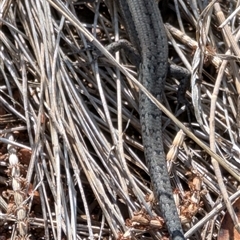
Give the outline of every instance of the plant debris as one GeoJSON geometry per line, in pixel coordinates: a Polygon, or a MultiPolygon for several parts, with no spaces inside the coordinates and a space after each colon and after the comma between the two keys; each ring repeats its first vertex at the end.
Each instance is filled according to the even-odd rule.
{"type": "MultiPolygon", "coordinates": [[[[128,38],[113,0],[91,1],[32,0],[24,1],[2,0],[0,4],[0,176],[0,239],[153,239],[168,239],[168,235],[160,212],[157,211],[148,172],[144,159],[138,110],[138,94],[142,87],[133,83],[137,77],[137,69],[128,60],[124,51],[119,51],[111,56],[106,47],[112,42],[128,38]]],[[[169,40],[169,59],[173,63],[187,68],[192,73],[190,86],[186,95],[189,106],[179,106],[177,96],[178,80],[173,78],[166,79],[164,104],[169,114],[163,116],[163,139],[175,199],[187,239],[217,239],[223,216],[227,210],[234,224],[224,225],[230,232],[234,227],[239,230],[238,218],[231,203],[240,196],[238,188],[240,178],[239,145],[239,78],[239,57],[237,5],[229,1],[212,2],[208,1],[169,1],[168,6],[161,8],[169,40]],[[189,129],[180,129],[174,119],[173,114],[189,129]],[[195,139],[190,136],[189,130],[193,131],[195,139]],[[217,159],[213,157],[213,151],[218,155],[217,159]],[[197,140],[205,145],[200,146],[197,140]]]]}

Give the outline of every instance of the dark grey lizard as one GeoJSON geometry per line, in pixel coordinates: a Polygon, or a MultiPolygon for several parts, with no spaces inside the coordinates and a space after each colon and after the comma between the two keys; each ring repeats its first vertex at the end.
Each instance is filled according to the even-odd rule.
{"type": "MultiPolygon", "coordinates": [[[[122,17],[125,22],[125,26],[131,42],[138,51],[141,57],[141,62],[139,66],[139,80],[157,99],[161,101],[164,89],[165,80],[168,70],[168,44],[164,26],[160,13],[154,0],[117,0],[122,17]]],[[[185,240],[181,224],[173,197],[172,190],[166,164],[162,135],[162,112],[142,93],[140,93],[140,117],[142,129],[142,133],[145,156],[154,190],[156,197],[158,201],[160,210],[165,220],[170,235],[173,240],[185,240]]]]}

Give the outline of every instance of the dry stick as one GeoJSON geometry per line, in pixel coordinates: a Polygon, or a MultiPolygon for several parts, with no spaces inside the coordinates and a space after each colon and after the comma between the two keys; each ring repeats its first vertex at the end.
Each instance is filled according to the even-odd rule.
{"type": "MultiPolygon", "coordinates": [[[[76,197],[77,193],[74,189],[74,185],[72,176],[70,174],[69,161],[69,157],[66,146],[65,143],[61,149],[64,152],[62,153],[64,160],[65,170],[69,196],[67,200],[63,199],[63,205],[62,209],[64,209],[64,213],[62,210],[62,217],[64,221],[65,223],[66,221],[66,228],[71,228],[66,231],[66,235],[68,239],[71,239],[76,240],[77,235],[76,232],[77,214],[76,197]],[[67,210],[66,202],[67,201],[70,206],[69,213],[67,210]]],[[[58,87],[62,102],[63,102],[63,106],[66,115],[63,117],[67,118],[70,114],[70,109],[66,99],[66,95],[63,91],[63,86],[67,83],[64,81],[59,81],[59,83],[58,87]]],[[[86,203],[86,199],[81,183],[83,182],[79,181],[78,184],[79,190],[81,194],[81,198],[84,206],[84,210],[87,217],[87,224],[88,228],[91,228],[92,226],[90,219],[90,214],[88,208],[86,208],[87,204],[86,203]]],[[[89,239],[92,239],[93,234],[91,230],[89,230],[88,235],[89,235],[89,239]]],[[[63,186],[60,191],[64,192],[63,186]]],[[[64,76],[61,78],[64,79],[64,76]]],[[[62,63],[61,66],[62,68],[62,63]]]]}
{"type": "Polygon", "coordinates": [[[182,18],[180,13],[178,1],[176,0],[174,0],[174,5],[177,18],[179,26],[181,30],[181,31],[185,33],[184,28],[183,21],[182,23],[182,18]]]}
{"type": "Polygon", "coordinates": [[[183,0],[179,0],[178,3],[179,1],[179,5],[181,5],[181,7],[183,10],[186,16],[187,16],[191,23],[192,24],[195,26],[197,25],[197,21],[195,19],[188,6],[188,5],[185,4],[183,0]]]}
{"type": "Polygon", "coordinates": [[[60,2],[56,3],[55,4],[52,0],[48,0],[48,1],[54,8],[60,12],[78,29],[84,34],[86,38],[96,46],[113,64],[119,68],[122,73],[136,84],[150,99],[158,108],[162,110],[164,114],[165,114],[180,128],[185,132],[188,137],[189,137],[208,153],[211,156],[217,160],[223,168],[227,170],[234,178],[240,182],[240,176],[233,170],[231,168],[225,161],[225,160],[215,153],[205,144],[191,132],[171,113],[155,98],[149,93],[145,87],[143,87],[141,83],[140,83],[131,75],[128,72],[123,66],[116,62],[115,58],[107,51],[106,50],[104,46],[85,29],[81,22],[78,21],[78,20],[71,12],[64,8],[64,7],[60,2]]]}
{"type": "MultiPolygon", "coordinates": [[[[131,177],[131,174],[129,169],[124,155],[123,138],[123,133],[122,124],[123,126],[122,119],[123,121],[122,112],[122,99],[121,88],[122,86],[121,81],[121,77],[120,72],[118,68],[116,68],[117,78],[117,104],[118,132],[118,145],[119,158],[121,161],[121,165],[125,171],[124,171],[126,175],[131,177]]],[[[115,2],[113,2],[113,10],[115,35],[115,41],[119,40],[119,31],[118,24],[117,11],[117,7],[115,2]]],[[[129,195],[129,192],[126,183],[122,181],[121,185],[125,194],[129,195]]],[[[138,188],[133,179],[130,177],[130,181],[136,189],[138,188]]],[[[130,216],[134,215],[133,214],[131,209],[129,205],[127,205],[130,216]]],[[[117,52],[116,54],[115,52],[117,62],[119,62],[119,52],[117,52]]]]}
{"type": "MultiPolygon", "coordinates": [[[[238,58],[240,55],[240,50],[238,45],[234,37],[233,36],[229,26],[228,25],[224,25],[223,28],[223,36],[228,47],[233,50],[233,51],[238,58]]],[[[215,3],[214,6],[215,13],[220,24],[221,24],[225,21],[225,17],[222,11],[219,3],[215,3]]]]}
{"type": "Polygon", "coordinates": [[[175,50],[178,54],[185,66],[190,72],[191,70],[191,66],[189,62],[183,53],[180,48],[177,44],[175,40],[172,36],[168,28],[166,27],[165,27],[168,39],[170,40],[175,50]]]}
{"type": "MultiPolygon", "coordinates": [[[[12,2],[11,0],[2,0],[1,4],[0,5],[0,18],[3,19],[4,19],[9,10],[10,6],[11,6],[12,2]]],[[[2,27],[2,23],[0,20],[0,30],[2,27]]]]}
{"type": "Polygon", "coordinates": [[[4,197],[0,196],[0,209],[4,211],[5,212],[7,212],[7,206],[8,208],[7,202],[2,198],[4,197]]]}
{"type": "MultiPolygon", "coordinates": [[[[200,51],[200,63],[198,66],[198,70],[200,78],[202,77],[203,66],[204,62],[204,52],[207,46],[209,31],[210,33],[210,28],[211,24],[210,23],[212,12],[212,3],[211,1],[205,9],[204,9],[199,17],[196,27],[197,32],[198,44],[198,48],[200,51]]],[[[197,109],[198,108],[196,99],[193,99],[193,105],[195,109],[195,113],[197,109]]],[[[192,94],[195,95],[196,87],[192,87],[192,94]]],[[[192,75],[192,77],[191,81],[193,81],[195,82],[195,80],[192,75]]],[[[196,83],[194,83],[195,86],[196,83]]]]}
{"type": "MultiPolygon", "coordinates": [[[[63,124],[60,118],[61,114],[58,107],[60,103],[62,106],[62,101],[59,96],[58,93],[60,87],[57,82],[61,82],[60,71],[59,67],[60,65],[58,54],[59,45],[60,39],[53,39],[56,41],[51,41],[51,44],[56,44],[54,51],[52,62],[49,62],[49,66],[45,65],[52,68],[52,72],[50,78],[49,91],[51,100],[49,105],[52,112],[52,116],[53,116],[52,120],[59,124],[61,128],[63,124]]],[[[55,208],[56,214],[56,219],[61,219],[61,218],[65,219],[64,213],[62,217],[62,205],[64,205],[63,200],[61,196],[63,193],[63,189],[61,179],[61,169],[60,164],[61,160],[60,151],[60,146],[58,132],[52,125],[51,131],[51,135],[53,146],[53,152],[55,163],[54,161],[55,166],[56,182],[56,192],[57,196],[55,208]]],[[[62,221],[57,221],[57,239],[60,240],[62,237],[62,230],[64,222],[62,221]]],[[[52,56],[47,55],[45,50],[45,58],[50,61],[52,56]]],[[[60,26],[63,25],[64,19],[63,17],[61,20],[60,26]]],[[[45,36],[44,41],[46,41],[44,45],[47,46],[47,39],[45,36]]],[[[54,27],[50,23],[49,26],[54,27]]],[[[54,122],[50,121],[51,125],[54,122]]]]}
{"type": "MultiPolygon", "coordinates": [[[[122,112],[122,99],[121,88],[122,86],[121,81],[121,77],[120,72],[118,68],[116,68],[117,80],[117,108],[118,136],[118,141],[117,148],[118,146],[119,159],[121,159],[121,163],[124,168],[127,169],[128,174],[130,172],[127,166],[126,161],[124,156],[123,139],[123,134],[122,123],[123,125],[122,119],[123,121],[122,112]]],[[[115,40],[118,41],[119,39],[119,30],[118,26],[117,9],[116,2],[113,1],[113,8],[114,24],[115,36],[115,40]]],[[[122,181],[121,184],[122,187],[125,194],[129,195],[129,192],[126,183],[122,181]]],[[[117,52],[115,53],[116,59],[116,61],[119,62],[120,54],[121,53],[117,52]]],[[[128,210],[131,214],[132,216],[132,212],[129,206],[128,205],[128,210]]]]}
{"type": "MultiPolygon", "coordinates": [[[[225,91],[222,94],[224,113],[227,126],[227,130],[230,138],[231,143],[235,146],[236,146],[237,136],[236,138],[237,133],[234,130],[232,125],[231,124],[231,117],[229,112],[227,100],[228,100],[230,105],[231,105],[232,101],[231,97],[228,93],[227,95],[227,82],[225,77],[222,81],[223,82],[223,86],[225,91]],[[234,136],[235,134],[235,138],[234,136]]],[[[236,121],[238,119],[237,117],[236,121]]],[[[233,114],[234,116],[234,113],[233,114]]]]}
{"type": "Polygon", "coordinates": [[[233,18],[237,17],[235,18],[239,17],[237,16],[240,9],[239,3],[238,6],[227,18],[227,19],[224,20],[219,27],[219,28],[223,28],[227,23],[228,25],[228,21],[229,23],[233,18]]]}
{"type": "MultiPolygon", "coordinates": [[[[210,146],[212,151],[216,152],[215,137],[215,118],[216,102],[221,82],[221,80],[224,76],[224,71],[228,61],[224,60],[222,63],[221,67],[219,70],[218,76],[216,80],[214,89],[212,94],[211,105],[209,123],[210,121],[209,128],[209,136],[210,146]]],[[[227,191],[225,186],[224,183],[219,165],[217,161],[213,158],[211,158],[211,160],[218,183],[225,203],[231,217],[237,230],[240,231],[240,227],[238,221],[238,219],[231,204],[229,200],[227,191]]]]}
{"type": "Polygon", "coordinates": [[[31,148],[27,146],[14,141],[10,139],[5,138],[1,138],[0,136],[0,142],[2,142],[8,144],[12,144],[10,145],[14,146],[26,149],[30,151],[31,149],[31,148]]]}
{"type": "MultiPolygon", "coordinates": [[[[240,56],[240,50],[236,40],[233,36],[229,26],[228,25],[224,25],[222,29],[223,29],[222,33],[223,37],[225,40],[226,44],[230,50],[231,48],[233,52],[234,52],[236,57],[239,58],[240,56]]],[[[220,24],[221,24],[225,21],[225,17],[222,11],[219,3],[215,3],[214,6],[215,13],[220,24]]],[[[240,92],[239,74],[238,71],[235,71],[238,77],[237,81],[236,82],[236,87],[238,91],[239,94],[240,92]]],[[[233,68],[234,69],[235,69],[234,65],[233,68]]]]}

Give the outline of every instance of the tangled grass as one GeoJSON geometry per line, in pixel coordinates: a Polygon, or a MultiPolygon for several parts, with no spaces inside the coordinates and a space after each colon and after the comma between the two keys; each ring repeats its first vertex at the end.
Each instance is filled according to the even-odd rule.
{"type": "MultiPolygon", "coordinates": [[[[49,0],[3,0],[0,4],[0,191],[0,239],[153,239],[161,239],[161,235],[168,237],[161,214],[156,210],[147,168],[144,161],[143,147],[141,143],[141,128],[138,112],[138,92],[145,89],[136,80],[137,76],[136,68],[129,63],[123,51],[112,56],[105,47],[111,42],[127,38],[114,2],[110,0],[92,2],[49,0]]],[[[173,78],[166,81],[164,104],[166,111],[163,117],[164,143],[176,201],[186,235],[190,239],[220,239],[221,221],[226,211],[225,203],[234,223],[232,227],[229,223],[228,228],[239,227],[232,203],[238,197],[239,167],[239,67],[238,24],[235,7],[225,0],[224,5],[214,2],[204,5],[202,1],[193,1],[189,6],[187,1],[175,1],[175,6],[171,1],[167,7],[166,24],[170,45],[169,57],[173,63],[184,66],[192,72],[191,85],[186,95],[191,107],[191,124],[189,124],[185,106],[178,106],[177,94],[178,80],[173,78]],[[174,116],[178,118],[186,127],[181,129],[174,116]],[[227,25],[224,17],[228,13],[227,25]]]]}

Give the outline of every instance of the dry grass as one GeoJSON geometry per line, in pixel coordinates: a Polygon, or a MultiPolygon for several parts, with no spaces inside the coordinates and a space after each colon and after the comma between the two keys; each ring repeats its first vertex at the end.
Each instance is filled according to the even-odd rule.
{"type": "MultiPolygon", "coordinates": [[[[138,91],[143,87],[137,82],[136,68],[128,62],[123,52],[115,54],[115,61],[103,46],[122,38],[127,38],[125,31],[120,26],[115,4],[110,0],[93,3],[81,3],[77,1],[64,3],[58,0],[2,0],[0,4],[0,185],[0,239],[153,239],[161,239],[160,234],[167,236],[166,229],[154,202],[148,171],[145,165],[138,112],[138,91]]],[[[223,6],[214,3],[204,6],[199,2],[191,1],[193,5],[188,5],[186,1],[174,6],[169,2],[166,27],[171,44],[169,58],[177,64],[184,66],[192,71],[191,86],[186,96],[191,105],[191,125],[195,138],[184,128],[185,135],[172,115],[174,115],[190,129],[185,107],[178,108],[176,95],[178,79],[167,79],[165,90],[164,106],[172,120],[163,115],[164,143],[175,196],[186,235],[190,239],[216,239],[226,209],[222,195],[226,199],[230,196],[231,202],[238,197],[239,163],[239,70],[238,22],[234,7],[226,0],[223,6]],[[229,12],[233,13],[229,24],[220,29],[224,16],[230,16],[229,12]],[[210,152],[216,160],[210,158],[208,145],[219,157],[210,152]],[[181,16],[176,17],[176,10],[180,10],[181,16]],[[219,160],[222,167],[218,166],[219,160]]],[[[237,219],[229,202],[228,207],[235,225],[237,225],[237,219]]]]}

